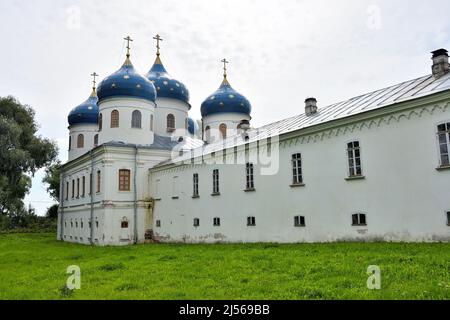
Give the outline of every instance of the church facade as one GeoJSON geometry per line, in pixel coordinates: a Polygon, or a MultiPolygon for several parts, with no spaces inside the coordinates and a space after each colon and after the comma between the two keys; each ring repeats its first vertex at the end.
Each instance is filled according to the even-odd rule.
{"type": "Polygon", "coordinates": [[[231,87],[227,77],[226,60],[224,60],[224,77],[219,89],[206,98],[201,107],[202,121],[190,119],[189,92],[185,85],[168,74],[160,58],[159,45],[161,38],[157,36],[157,56],[154,64],[145,76],[138,73],[131,63],[129,44],[126,60],[121,68],[94,87],[91,95],[85,102],[71,111],[68,118],[70,136],[69,161],[62,167],[60,209],[58,219],[58,240],[99,245],[125,245],[147,242],[221,243],[266,242],[286,243],[352,241],[402,241],[415,242],[450,241],[450,69],[447,50],[441,49],[433,52],[432,74],[321,108],[315,98],[307,98],[300,115],[256,128],[251,127],[251,105],[248,99],[231,87]]]}

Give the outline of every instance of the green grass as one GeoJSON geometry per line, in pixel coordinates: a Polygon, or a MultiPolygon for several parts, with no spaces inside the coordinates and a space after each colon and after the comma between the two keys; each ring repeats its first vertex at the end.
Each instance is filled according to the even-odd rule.
{"type": "Polygon", "coordinates": [[[417,244],[353,243],[280,245],[272,244],[236,245],[162,245],[154,244],[124,247],[93,247],[57,242],[53,234],[13,234],[0,236],[0,299],[450,299],[450,244],[417,244]],[[369,265],[379,265],[382,273],[382,290],[368,290],[366,286],[367,277],[366,270],[369,265]],[[66,268],[71,265],[78,265],[81,269],[81,290],[71,291],[64,287],[67,279],[66,268]]]}

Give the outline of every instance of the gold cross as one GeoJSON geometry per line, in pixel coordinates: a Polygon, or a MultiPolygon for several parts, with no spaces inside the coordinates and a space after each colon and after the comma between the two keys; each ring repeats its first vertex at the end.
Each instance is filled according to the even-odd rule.
{"type": "Polygon", "coordinates": [[[95,89],[96,85],[96,77],[100,76],[95,72],[90,75],[93,77],[93,86],[95,89]]]}
{"type": "Polygon", "coordinates": [[[163,40],[158,33],[155,37],[152,38],[155,39],[157,42],[157,56],[161,55],[160,54],[160,42],[164,41],[163,40]]]}
{"type": "Polygon", "coordinates": [[[130,42],[134,41],[132,40],[130,36],[128,36],[125,38],[123,39],[127,41],[127,57],[130,57],[130,42]]]}
{"type": "Polygon", "coordinates": [[[225,58],[222,60],[221,61],[224,65],[224,69],[223,67],[224,73],[224,77],[228,76],[227,75],[227,67],[226,65],[230,62],[225,59],[227,58],[225,58]]]}

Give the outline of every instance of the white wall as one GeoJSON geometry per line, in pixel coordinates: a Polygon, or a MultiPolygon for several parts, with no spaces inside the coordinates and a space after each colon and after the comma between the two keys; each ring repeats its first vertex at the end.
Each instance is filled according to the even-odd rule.
{"type": "Polygon", "coordinates": [[[219,128],[221,124],[227,124],[227,138],[238,133],[237,126],[244,120],[250,121],[251,117],[250,116],[238,113],[221,113],[219,114],[213,114],[209,116],[203,118],[203,131],[208,125],[210,128],[210,139],[207,139],[206,133],[205,131],[203,139],[210,143],[222,140],[222,137],[220,133],[219,128]]]}
{"type": "Polygon", "coordinates": [[[450,105],[442,103],[438,107],[431,105],[372,120],[334,128],[330,125],[316,135],[302,136],[298,135],[280,143],[280,166],[278,174],[267,176],[260,175],[260,165],[255,165],[255,192],[245,192],[245,165],[184,165],[173,167],[153,169],[150,182],[152,195],[161,199],[155,204],[154,220],[161,220],[161,227],[154,230],[161,241],[212,242],[316,242],[358,240],[413,241],[450,241],[450,228],[446,223],[446,211],[450,211],[450,171],[437,171],[438,157],[436,126],[439,121],[450,120],[450,105]],[[346,149],[347,143],[354,139],[359,140],[361,145],[363,172],[365,179],[348,181],[346,149]],[[290,160],[292,153],[302,152],[305,187],[290,188],[292,171],[290,160]],[[221,196],[212,196],[212,170],[220,169],[221,196]],[[368,227],[353,227],[351,217],[354,212],[367,214],[368,227]],[[192,199],[192,181],[194,172],[199,174],[200,198],[192,199]],[[294,215],[306,216],[306,228],[294,227],[294,215]],[[178,199],[173,199],[173,177],[177,177],[180,192],[178,199]],[[256,227],[247,227],[247,216],[256,216],[256,227]],[[213,227],[213,217],[221,217],[221,227],[213,227]],[[200,227],[193,227],[193,218],[200,218],[200,227]],[[159,194],[155,196],[155,183],[159,180],[159,194]]]}
{"type": "Polygon", "coordinates": [[[161,136],[172,136],[172,132],[167,132],[167,117],[169,114],[173,114],[175,118],[175,127],[177,130],[182,129],[186,129],[186,120],[188,117],[189,105],[179,100],[168,98],[157,98],[156,103],[157,106],[155,110],[155,133],[161,136]]]}
{"type": "Polygon", "coordinates": [[[73,125],[69,127],[69,134],[71,138],[71,145],[68,151],[68,157],[69,161],[75,159],[84,154],[88,152],[94,148],[94,138],[97,133],[98,135],[98,125],[94,124],[76,124],[78,125],[73,125]],[[84,148],[77,148],[77,140],[79,134],[84,134],[84,148]]]}
{"type": "Polygon", "coordinates": [[[103,118],[103,124],[102,129],[99,133],[99,145],[108,142],[112,141],[146,145],[152,144],[154,140],[154,131],[151,131],[151,115],[154,115],[155,103],[143,99],[127,98],[113,98],[99,103],[99,111],[103,118]],[[142,117],[142,128],[131,128],[132,113],[136,110],[140,110],[142,117]],[[114,110],[119,110],[119,119],[120,119],[118,128],[111,128],[111,112],[114,110]]]}

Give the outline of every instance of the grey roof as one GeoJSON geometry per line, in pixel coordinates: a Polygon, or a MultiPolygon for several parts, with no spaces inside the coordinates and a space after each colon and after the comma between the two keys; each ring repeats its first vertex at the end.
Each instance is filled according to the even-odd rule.
{"type": "MultiPolygon", "coordinates": [[[[355,97],[348,100],[333,104],[325,107],[319,108],[317,114],[308,117],[305,113],[254,129],[247,131],[248,140],[241,135],[233,136],[228,138],[224,141],[208,144],[194,150],[195,155],[202,154],[208,154],[217,151],[246,143],[263,139],[273,135],[280,135],[299,130],[316,125],[352,116],[402,102],[430,95],[450,89],[450,73],[436,79],[433,75],[429,75],[408,81],[379,90],[355,97]]],[[[190,157],[190,153],[175,159],[161,163],[163,164],[185,160],[190,157]]]]}

